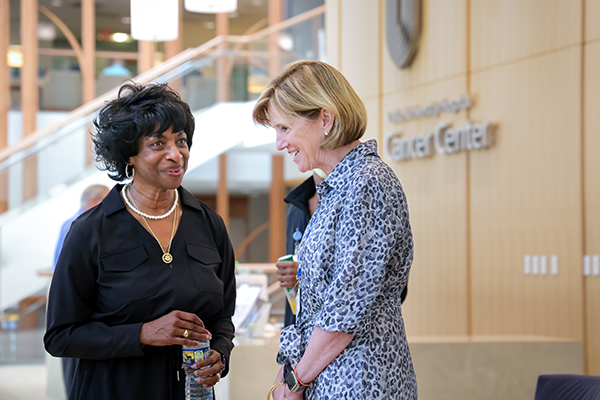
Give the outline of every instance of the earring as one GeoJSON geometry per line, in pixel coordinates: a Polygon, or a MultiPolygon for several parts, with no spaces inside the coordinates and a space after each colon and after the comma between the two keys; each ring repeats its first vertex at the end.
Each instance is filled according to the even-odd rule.
{"type": "Polygon", "coordinates": [[[126,178],[130,180],[132,180],[134,179],[135,171],[132,164],[131,166],[130,164],[128,165],[126,165],[125,172],[126,178]],[[131,167],[131,176],[129,176],[129,168],[127,167],[131,167]]]}
{"type": "Polygon", "coordinates": [[[327,136],[329,132],[325,131],[324,133],[326,137],[327,136]]]}

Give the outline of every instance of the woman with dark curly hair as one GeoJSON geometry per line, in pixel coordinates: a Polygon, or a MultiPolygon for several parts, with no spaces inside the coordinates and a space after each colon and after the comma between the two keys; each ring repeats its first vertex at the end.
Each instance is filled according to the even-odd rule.
{"type": "Polygon", "coordinates": [[[130,83],[121,87],[118,98],[108,103],[96,117],[94,138],[96,158],[116,181],[130,180],[126,185],[116,184],[100,205],[83,214],[73,223],[58,260],[49,295],[47,329],[44,339],[46,350],[54,356],[78,358],[79,362],[70,390],[69,399],[184,399],[184,374],[182,368],[181,345],[194,346],[198,341],[210,340],[211,352],[208,358],[194,365],[198,382],[210,388],[228,373],[227,361],[233,346],[234,327],[231,319],[235,306],[234,254],[222,218],[180,186],[186,169],[194,131],[194,120],[188,105],[166,85],[139,85],[130,83]]]}

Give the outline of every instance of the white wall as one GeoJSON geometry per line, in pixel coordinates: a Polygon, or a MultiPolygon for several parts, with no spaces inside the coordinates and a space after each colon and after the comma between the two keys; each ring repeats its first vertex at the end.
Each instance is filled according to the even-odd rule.
{"type": "Polygon", "coordinates": [[[60,228],[64,221],[77,212],[81,193],[89,184],[104,184],[111,187],[115,184],[102,172],[97,172],[58,193],[53,196],[40,201],[19,212],[8,212],[0,218],[0,310],[15,304],[24,297],[46,288],[50,278],[38,276],[38,271],[52,268],[54,252],[60,228]]]}

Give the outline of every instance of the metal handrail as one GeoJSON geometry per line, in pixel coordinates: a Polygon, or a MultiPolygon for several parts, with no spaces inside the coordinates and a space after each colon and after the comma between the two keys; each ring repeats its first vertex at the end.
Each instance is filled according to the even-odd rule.
{"type": "MultiPolygon", "coordinates": [[[[242,36],[220,35],[197,47],[186,50],[132,79],[139,83],[146,84],[158,80],[176,68],[206,53],[214,54],[221,43],[239,43],[248,44],[259,39],[315,17],[325,13],[325,6],[320,6],[306,12],[252,34],[242,36]]],[[[116,98],[119,88],[116,88],[70,112],[64,119],[57,123],[37,130],[17,143],[0,152],[0,171],[34,153],[40,149],[36,148],[22,156],[15,156],[34,146],[44,139],[80,118],[85,118],[102,107],[108,101],[116,98]]],[[[56,140],[43,143],[44,147],[56,140]]],[[[82,122],[81,126],[86,125],[82,122]]]]}

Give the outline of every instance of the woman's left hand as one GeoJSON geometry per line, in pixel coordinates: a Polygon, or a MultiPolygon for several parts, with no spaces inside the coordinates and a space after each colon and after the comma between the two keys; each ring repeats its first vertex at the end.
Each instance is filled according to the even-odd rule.
{"type": "MultiPolygon", "coordinates": [[[[304,400],[304,391],[298,392],[291,392],[288,388],[285,383],[277,387],[273,392],[273,400],[304,400]]],[[[275,382],[280,382],[284,380],[283,373],[283,365],[279,370],[275,382]]]]}
{"type": "Polygon", "coordinates": [[[273,396],[274,400],[304,400],[304,391],[296,392],[292,392],[286,387],[288,386],[284,384],[275,389],[273,396]]]}
{"type": "Polygon", "coordinates": [[[220,380],[223,369],[223,365],[221,359],[221,354],[215,350],[211,349],[209,357],[194,364],[192,368],[196,369],[195,375],[197,376],[196,382],[203,384],[206,387],[212,387],[220,380]]]}
{"type": "Polygon", "coordinates": [[[304,391],[296,392],[291,392],[287,387],[287,385],[283,385],[281,386],[285,386],[284,393],[284,399],[287,400],[303,400],[304,398],[304,391]]]}

